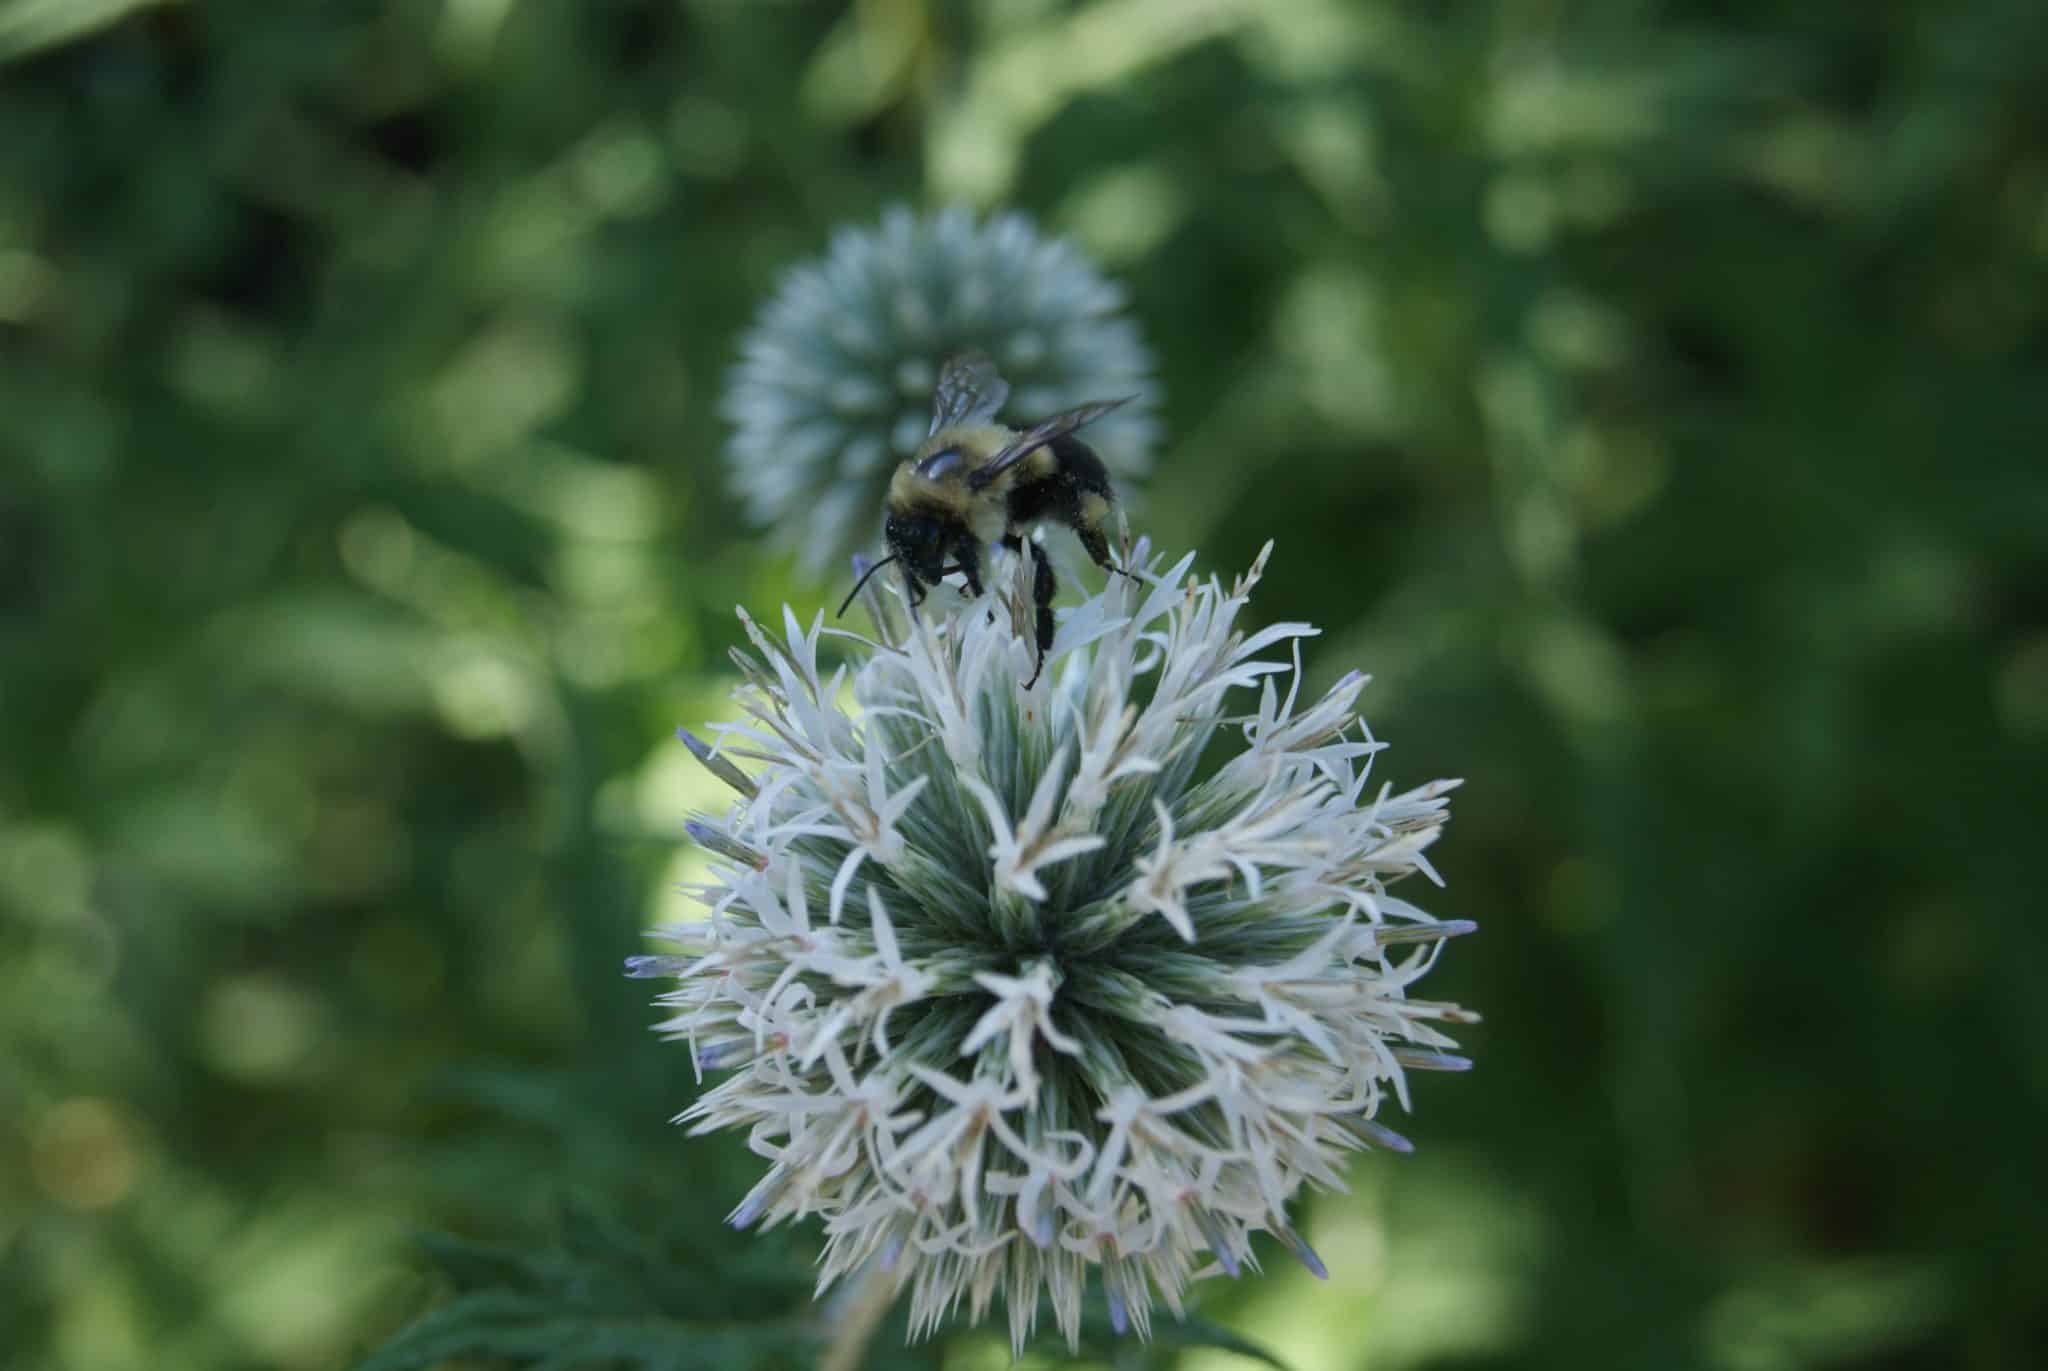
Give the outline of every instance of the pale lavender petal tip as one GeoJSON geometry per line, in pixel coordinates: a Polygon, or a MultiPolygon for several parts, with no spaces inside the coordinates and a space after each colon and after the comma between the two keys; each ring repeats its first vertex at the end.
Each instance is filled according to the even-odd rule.
{"type": "Polygon", "coordinates": [[[1357,1119],[1352,1121],[1355,1129],[1371,1141],[1399,1154],[1413,1154],[1414,1144],[1402,1135],[1389,1128],[1370,1119],[1357,1119]]]}
{"type": "Polygon", "coordinates": [[[1276,1231],[1276,1235],[1293,1256],[1318,1280],[1328,1281],[1328,1271],[1320,1257],[1301,1235],[1286,1227],[1276,1231]]]}
{"type": "Polygon", "coordinates": [[[676,734],[701,765],[733,789],[750,798],[758,795],[758,788],[752,779],[730,761],[716,753],[712,746],[685,728],[679,727],[676,734]]]}
{"type": "Polygon", "coordinates": [[[748,1043],[747,1039],[730,1039],[705,1045],[696,1052],[696,1062],[701,1070],[718,1070],[731,1063],[748,1043]]]}

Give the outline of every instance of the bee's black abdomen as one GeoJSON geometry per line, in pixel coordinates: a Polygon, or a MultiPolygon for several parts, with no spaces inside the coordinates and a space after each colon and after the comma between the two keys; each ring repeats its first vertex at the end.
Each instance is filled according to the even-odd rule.
{"type": "Polygon", "coordinates": [[[1067,475],[1079,491],[1097,494],[1114,501],[1114,493],[1106,466],[1098,455],[1084,442],[1069,433],[1053,439],[1049,445],[1063,474],[1067,475]]]}
{"type": "Polygon", "coordinates": [[[1113,502],[1114,493],[1105,464],[1086,444],[1071,435],[1061,435],[1048,445],[1054,460],[1054,472],[1044,477],[1016,482],[1007,496],[1007,514],[1012,527],[1022,527],[1047,519],[1073,528],[1083,522],[1083,496],[1092,494],[1113,502]]]}

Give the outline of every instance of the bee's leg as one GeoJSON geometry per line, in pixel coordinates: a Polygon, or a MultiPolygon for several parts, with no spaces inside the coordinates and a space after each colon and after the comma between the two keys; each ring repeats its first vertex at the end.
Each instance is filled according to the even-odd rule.
{"type": "Polygon", "coordinates": [[[979,599],[985,591],[979,576],[979,550],[975,542],[963,539],[955,545],[956,564],[954,569],[964,576],[970,595],[979,599]]]}
{"type": "Polygon", "coordinates": [[[1042,673],[1054,636],[1055,629],[1052,602],[1057,590],[1057,582],[1049,560],[1035,541],[1026,541],[1034,563],[1034,590],[1036,641],[1036,664],[1031,677],[1023,685],[1027,691],[1034,685],[1042,673]]]}
{"type": "Polygon", "coordinates": [[[1106,537],[1100,528],[1077,525],[1075,531],[1084,549],[1095,564],[1113,575],[1124,575],[1129,577],[1130,573],[1115,565],[1110,558],[1106,537]]]}

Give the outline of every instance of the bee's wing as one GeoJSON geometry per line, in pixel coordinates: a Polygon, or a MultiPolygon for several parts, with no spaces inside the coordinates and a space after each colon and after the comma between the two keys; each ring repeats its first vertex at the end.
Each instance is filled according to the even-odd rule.
{"type": "Polygon", "coordinates": [[[984,489],[1012,466],[1037,449],[1068,433],[1137,398],[1133,395],[1111,400],[1090,402],[1047,419],[1020,434],[968,477],[969,489],[984,489]]]}
{"type": "Polygon", "coordinates": [[[928,434],[953,426],[991,423],[1009,395],[1009,385],[1000,375],[993,360],[980,351],[968,351],[953,356],[945,362],[934,391],[932,419],[928,434]]]}

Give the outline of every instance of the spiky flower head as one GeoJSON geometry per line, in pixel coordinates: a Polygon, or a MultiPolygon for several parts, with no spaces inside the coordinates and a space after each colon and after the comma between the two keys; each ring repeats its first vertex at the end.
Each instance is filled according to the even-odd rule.
{"type": "Polygon", "coordinates": [[[732,481],[750,517],[800,549],[811,571],[843,564],[845,556],[876,541],[889,474],[927,434],[933,385],[946,358],[972,347],[990,354],[1012,386],[1009,414],[1033,419],[1107,396],[1136,395],[1137,400],[1089,427],[1088,442],[1124,482],[1146,470],[1156,430],[1150,358],[1132,321],[1120,314],[1124,296],[1067,241],[1043,236],[1021,214],[1005,213],[980,221],[962,209],[921,215],[899,208],[884,214],[878,229],[841,228],[824,257],[791,269],[745,339],[723,403],[734,430],[726,451],[732,481]]]}
{"type": "Polygon", "coordinates": [[[731,1073],[681,1115],[697,1132],[741,1128],[768,1169],[731,1216],[738,1227],[819,1216],[826,1234],[820,1287],[874,1260],[912,1290],[912,1330],[925,1333],[963,1301],[977,1321],[1000,1291],[1020,1347],[1047,1291],[1059,1327],[1075,1341],[1089,1272],[1098,1271],[1113,1322],[1147,1333],[1154,1298],[1180,1313],[1190,1280],[1256,1263],[1250,1235],[1264,1229],[1320,1276],[1322,1266],[1287,1217],[1303,1183],[1338,1187],[1346,1151],[1410,1146],[1378,1118],[1389,1095],[1408,1108],[1408,1072],[1464,1068],[1441,1027],[1473,1016],[1409,992],[1466,921],[1440,921],[1388,889],[1414,872],[1436,879],[1424,855],[1446,819],[1447,780],[1397,794],[1369,777],[1379,747],[1352,709],[1365,678],[1353,673],[1304,706],[1298,643],[1316,630],[1295,622],[1247,632],[1238,623],[1266,556],[1232,586],[1189,578],[1190,556],[1163,572],[1140,543],[1105,589],[1065,615],[1040,683],[1021,688],[1033,666],[1025,559],[1006,556],[993,599],[946,612],[936,591],[915,621],[871,588],[874,639],[803,625],[786,609],[780,635],[740,615],[756,652],[740,652],[742,719],[689,746],[738,795],[727,813],[692,823],[692,835],[716,856],[702,921],[662,930],[680,953],[632,959],[632,974],[677,978],[663,1031],[690,1044],[700,1071],[731,1073]],[[819,660],[822,637],[848,641],[850,661],[829,671],[819,660]]]}

